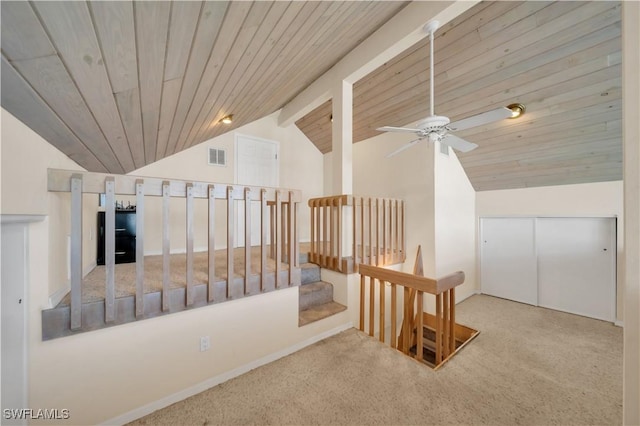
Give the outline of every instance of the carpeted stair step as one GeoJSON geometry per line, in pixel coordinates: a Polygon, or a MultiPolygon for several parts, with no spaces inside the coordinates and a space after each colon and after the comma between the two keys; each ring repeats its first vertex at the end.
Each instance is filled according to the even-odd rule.
{"type": "Polygon", "coordinates": [[[316,282],[321,280],[320,269],[318,265],[310,263],[303,263],[300,265],[301,269],[301,285],[305,285],[316,282]]]}
{"type": "Polygon", "coordinates": [[[321,281],[320,281],[300,286],[299,293],[299,311],[303,311],[313,307],[333,301],[333,284],[321,281]]]}
{"type": "Polygon", "coordinates": [[[332,301],[324,304],[314,306],[299,313],[299,326],[303,326],[308,324],[328,317],[334,315],[347,309],[347,307],[337,302],[332,301]]]}

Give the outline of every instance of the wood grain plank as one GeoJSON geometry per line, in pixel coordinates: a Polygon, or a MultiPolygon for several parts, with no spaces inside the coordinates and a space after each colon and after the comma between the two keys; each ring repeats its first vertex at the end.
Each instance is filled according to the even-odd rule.
{"type": "Polygon", "coordinates": [[[162,305],[162,311],[168,311],[170,307],[169,304],[170,276],[170,194],[170,181],[163,181],[162,186],[162,251],[163,259],[162,263],[163,267],[162,305]]]}
{"type": "Polygon", "coordinates": [[[132,89],[119,92],[114,94],[124,129],[126,133],[136,169],[143,167],[146,163],[144,152],[144,141],[141,110],[140,103],[140,92],[137,87],[132,89]]]}
{"type": "Polygon", "coordinates": [[[194,219],[194,203],[193,184],[187,183],[187,189],[185,210],[186,212],[186,269],[185,273],[186,279],[186,305],[189,306],[193,305],[194,301],[194,219]]]}
{"type": "Polygon", "coordinates": [[[214,2],[204,2],[200,17],[182,82],[182,86],[169,137],[165,155],[170,155],[176,153],[176,148],[181,130],[195,94],[198,89],[200,81],[216,40],[230,2],[216,1],[214,2]]]}
{"type": "MultiPolygon", "coordinates": [[[[275,2],[264,16],[264,20],[256,30],[250,44],[241,52],[237,49],[238,53],[242,53],[242,57],[239,58],[234,70],[227,78],[223,78],[225,71],[221,68],[219,77],[210,91],[197,119],[191,129],[188,137],[187,146],[191,146],[199,141],[203,140],[202,135],[210,125],[218,122],[224,112],[235,112],[231,105],[236,101],[239,90],[250,84],[249,80],[264,60],[266,55],[284,29],[303,6],[301,3],[275,2]]],[[[238,45],[238,39],[234,45],[238,45]]]]}
{"type": "Polygon", "coordinates": [[[159,124],[156,152],[156,158],[164,158],[167,154],[167,148],[169,136],[172,126],[174,116],[178,102],[182,85],[182,79],[176,77],[176,79],[165,81],[163,85],[162,97],[159,124]]]}
{"type": "Polygon", "coordinates": [[[70,312],[70,329],[75,330],[80,329],[82,325],[82,318],[81,314],[82,310],[82,216],[83,205],[82,198],[82,175],[72,175],[70,180],[71,190],[71,202],[70,211],[71,215],[70,244],[70,257],[69,261],[70,267],[70,285],[71,289],[70,312]]]}
{"type": "Polygon", "coordinates": [[[4,1],[0,3],[1,17],[1,24],[2,54],[11,60],[31,59],[46,56],[54,55],[57,53],[46,32],[40,23],[29,2],[11,1],[4,1]]]}
{"type": "Polygon", "coordinates": [[[187,146],[189,135],[195,123],[200,113],[205,116],[218,97],[225,96],[220,93],[232,78],[240,57],[247,51],[248,47],[262,20],[271,8],[272,2],[266,1],[254,3],[245,2],[241,3],[234,3],[230,6],[220,31],[226,37],[218,37],[215,44],[189,111],[179,136],[178,150],[182,150],[187,146]]]}
{"type": "Polygon", "coordinates": [[[166,59],[164,74],[164,80],[167,81],[183,77],[186,67],[198,22],[204,3],[200,1],[182,1],[172,3],[169,33],[169,37],[167,42],[166,59]]]}
{"type": "Polygon", "coordinates": [[[113,94],[89,11],[85,2],[49,2],[39,1],[32,3],[41,21],[60,56],[112,148],[125,172],[134,170],[135,166],[113,94]]]}
{"type": "Polygon", "coordinates": [[[208,278],[207,299],[209,303],[214,301],[215,270],[215,218],[216,214],[215,203],[215,185],[210,185],[208,189],[208,278]]]}
{"type": "Polygon", "coordinates": [[[133,2],[87,2],[92,16],[96,33],[98,37],[114,94],[138,88],[138,65],[136,45],[136,37],[134,25],[133,2]]]}
{"type": "Polygon", "coordinates": [[[106,172],[107,168],[102,162],[72,131],[20,75],[2,54],[1,63],[1,76],[2,80],[1,101],[4,108],[75,162],[89,170],[100,172],[106,172]]]}
{"type": "Polygon", "coordinates": [[[105,247],[105,268],[106,272],[105,289],[105,323],[109,323],[114,321],[116,316],[115,307],[115,233],[116,235],[115,226],[115,180],[112,176],[105,179],[105,247]]]}
{"type": "Polygon", "coordinates": [[[171,3],[163,1],[155,1],[153,2],[136,2],[134,7],[136,27],[136,41],[138,49],[138,66],[140,74],[140,104],[143,128],[145,161],[148,164],[157,160],[156,155],[157,141],[162,93],[164,77],[163,73],[165,62],[171,3]]]}
{"type": "Polygon", "coordinates": [[[29,83],[47,105],[54,110],[79,139],[91,146],[94,153],[109,170],[123,171],[115,155],[83,99],[58,56],[54,55],[28,60],[14,61],[13,65],[29,83]]]}

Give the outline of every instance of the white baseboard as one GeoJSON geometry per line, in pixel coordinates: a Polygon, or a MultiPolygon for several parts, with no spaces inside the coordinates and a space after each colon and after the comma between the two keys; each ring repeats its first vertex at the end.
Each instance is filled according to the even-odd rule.
{"type": "Polygon", "coordinates": [[[620,327],[624,327],[624,321],[620,320],[615,320],[614,325],[620,327]]]}
{"type": "Polygon", "coordinates": [[[131,422],[151,413],[204,391],[217,385],[239,376],[259,367],[267,364],[298,351],[310,345],[339,333],[353,327],[353,323],[349,322],[337,327],[317,335],[279,351],[268,355],[232,370],[206,380],[193,386],[138,408],[99,424],[108,425],[122,425],[131,422]]]}

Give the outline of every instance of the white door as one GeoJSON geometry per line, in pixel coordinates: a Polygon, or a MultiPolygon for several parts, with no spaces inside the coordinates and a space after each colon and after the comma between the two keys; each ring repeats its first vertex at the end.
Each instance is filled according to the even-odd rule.
{"type": "Polygon", "coordinates": [[[615,235],[616,224],[614,218],[538,218],[537,225],[539,305],[545,307],[608,321],[615,321],[616,240],[615,235]]]}
{"type": "Polygon", "coordinates": [[[535,222],[533,218],[481,218],[480,222],[481,242],[481,293],[534,305],[537,305],[537,286],[535,232],[535,222]]]}
{"type": "MultiPolygon", "coordinates": [[[[10,224],[1,226],[1,305],[2,309],[1,320],[1,330],[2,334],[1,343],[1,402],[3,417],[6,409],[18,409],[27,407],[26,322],[27,250],[27,224],[10,224]]],[[[24,420],[8,419],[3,418],[2,424],[26,424],[24,420]]]]}
{"type": "MultiPolygon", "coordinates": [[[[279,187],[278,173],[279,169],[278,150],[279,146],[277,142],[254,137],[236,134],[236,183],[240,185],[267,187],[279,187]]],[[[256,200],[252,203],[251,228],[251,237],[252,245],[260,244],[261,231],[260,226],[260,203],[256,200]]],[[[237,230],[236,247],[244,247],[244,202],[240,201],[236,203],[237,215],[237,230]]]]}

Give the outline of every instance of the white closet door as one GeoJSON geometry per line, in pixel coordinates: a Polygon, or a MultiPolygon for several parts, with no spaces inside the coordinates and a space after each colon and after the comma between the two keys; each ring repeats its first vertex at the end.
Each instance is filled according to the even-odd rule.
{"type": "Polygon", "coordinates": [[[480,222],[481,232],[481,289],[482,293],[534,305],[537,305],[537,285],[535,235],[535,218],[482,218],[480,222]]]}
{"type": "Polygon", "coordinates": [[[538,218],[536,227],[537,233],[538,264],[539,306],[545,307],[604,320],[611,321],[615,319],[615,270],[616,255],[615,218],[538,218]]]}

